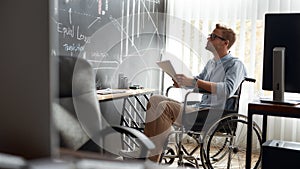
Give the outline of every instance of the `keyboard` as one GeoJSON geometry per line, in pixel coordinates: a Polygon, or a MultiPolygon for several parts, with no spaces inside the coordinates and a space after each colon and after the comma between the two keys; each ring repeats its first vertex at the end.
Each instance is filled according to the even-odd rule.
{"type": "Polygon", "coordinates": [[[105,89],[97,90],[97,94],[104,95],[111,94],[124,93],[128,90],[124,89],[125,90],[119,89],[112,89],[109,88],[105,89]]]}

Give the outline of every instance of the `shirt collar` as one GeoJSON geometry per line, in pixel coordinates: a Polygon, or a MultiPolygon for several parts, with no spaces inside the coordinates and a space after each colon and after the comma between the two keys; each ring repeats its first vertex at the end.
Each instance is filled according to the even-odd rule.
{"type": "Polygon", "coordinates": [[[231,53],[229,51],[229,53],[217,61],[214,62],[218,64],[219,64],[228,60],[232,57],[231,53]]]}

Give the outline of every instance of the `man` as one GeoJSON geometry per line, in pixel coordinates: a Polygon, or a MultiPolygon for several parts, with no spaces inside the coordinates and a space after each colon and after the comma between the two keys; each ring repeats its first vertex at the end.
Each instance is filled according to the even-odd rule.
{"type": "MultiPolygon", "coordinates": [[[[173,80],[175,87],[194,87],[201,88],[212,93],[208,95],[204,94],[199,105],[203,107],[208,106],[214,106],[218,108],[225,108],[223,107],[230,108],[232,103],[226,103],[226,100],[233,95],[246,75],[246,71],[242,62],[236,58],[233,57],[229,51],[230,47],[235,43],[236,36],[233,30],[216,23],[216,27],[207,39],[208,41],[206,47],[212,53],[214,57],[208,61],[202,72],[198,76],[192,77],[188,77],[183,74],[177,74],[173,80]]],[[[176,101],[166,97],[158,95],[154,95],[150,99],[147,106],[146,121],[144,132],[154,143],[156,147],[155,150],[151,151],[149,159],[155,162],[159,162],[161,152],[162,152],[164,144],[170,132],[172,125],[182,125],[182,104],[176,101]]],[[[205,122],[207,114],[200,119],[205,122]]],[[[194,108],[188,108],[186,112],[192,111],[194,108]]]]}

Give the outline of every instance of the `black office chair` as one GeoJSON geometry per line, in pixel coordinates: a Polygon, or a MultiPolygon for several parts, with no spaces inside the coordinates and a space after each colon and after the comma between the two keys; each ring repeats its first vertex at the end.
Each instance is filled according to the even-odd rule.
{"type": "Polygon", "coordinates": [[[103,127],[102,124],[101,114],[98,100],[96,95],[95,76],[94,71],[90,64],[85,59],[67,56],[59,56],[59,96],[58,100],[53,107],[54,119],[55,125],[59,131],[61,147],[70,148],[68,149],[77,150],[99,152],[103,152],[103,140],[109,135],[113,133],[121,133],[136,138],[138,144],[141,148],[141,152],[140,157],[145,157],[149,150],[154,148],[154,145],[151,140],[147,138],[144,134],[137,130],[122,126],[113,126],[103,127]]]}
{"type": "MultiPolygon", "coordinates": [[[[233,96],[227,99],[227,103],[231,101],[233,107],[225,107],[225,109],[209,108],[202,109],[191,114],[183,114],[183,125],[169,135],[175,135],[175,142],[172,146],[167,142],[161,159],[161,163],[172,164],[175,158],[179,158],[177,162],[179,166],[188,166],[198,168],[198,167],[209,168],[230,168],[234,165],[244,168],[245,164],[247,123],[247,117],[238,113],[239,105],[243,82],[246,81],[251,82],[255,82],[255,79],[245,78],[241,83],[239,87],[233,96]],[[200,122],[196,119],[204,119],[209,113],[221,113],[219,120],[214,120],[207,126],[203,129],[204,125],[203,121],[200,122]],[[197,144],[190,150],[182,143],[184,134],[190,136],[197,144]]],[[[257,168],[260,166],[261,156],[261,145],[262,145],[260,128],[254,123],[253,126],[253,137],[255,143],[259,146],[257,155],[251,159],[255,159],[252,168],[257,168]]],[[[187,105],[196,103],[188,101],[188,96],[193,93],[207,93],[206,91],[199,89],[194,89],[193,91],[189,91],[185,96],[183,113],[187,105]]],[[[167,95],[172,87],[167,89],[167,95]]]]}

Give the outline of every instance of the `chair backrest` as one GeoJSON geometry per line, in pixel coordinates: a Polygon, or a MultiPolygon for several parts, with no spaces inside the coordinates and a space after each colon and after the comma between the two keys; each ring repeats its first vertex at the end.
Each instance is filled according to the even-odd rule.
{"type": "Polygon", "coordinates": [[[90,64],[85,60],[81,58],[66,56],[59,56],[59,97],[58,102],[54,104],[54,120],[55,124],[59,131],[60,135],[65,147],[71,148],[75,150],[81,147],[85,143],[97,132],[101,129],[101,119],[99,106],[98,101],[96,96],[95,77],[94,72],[90,64]]]}

